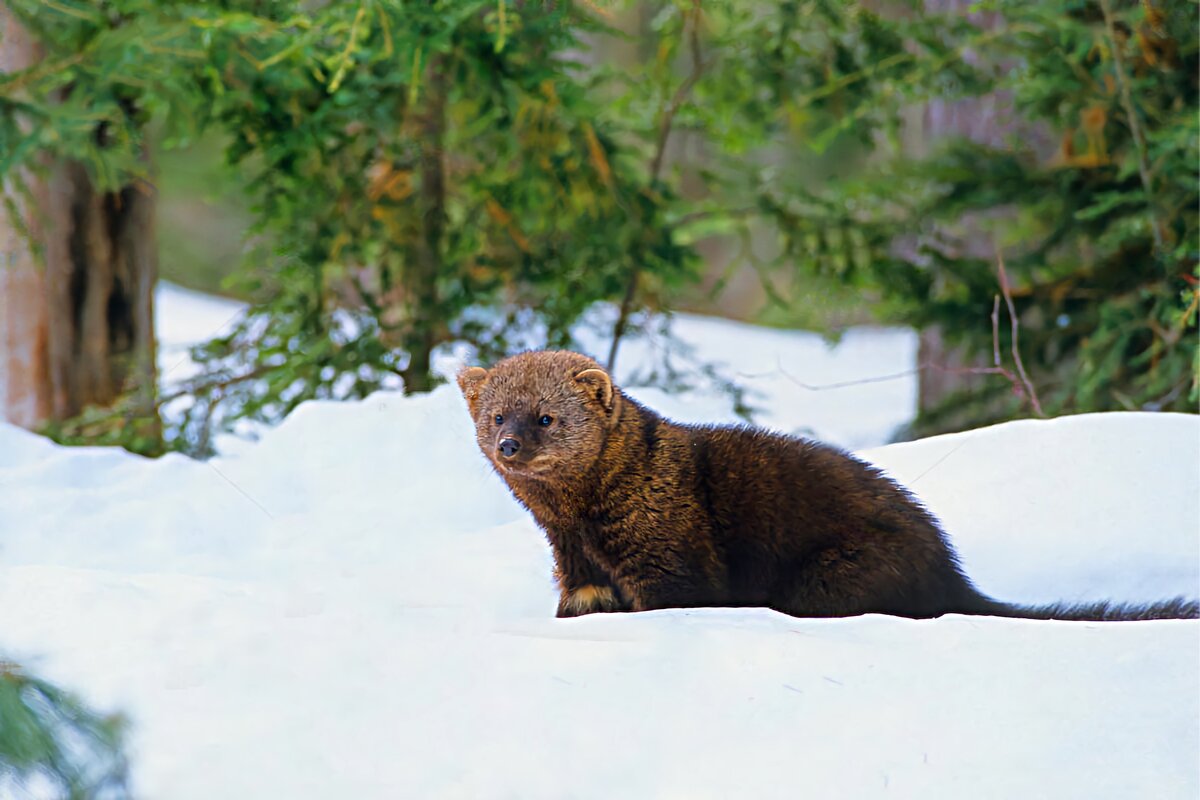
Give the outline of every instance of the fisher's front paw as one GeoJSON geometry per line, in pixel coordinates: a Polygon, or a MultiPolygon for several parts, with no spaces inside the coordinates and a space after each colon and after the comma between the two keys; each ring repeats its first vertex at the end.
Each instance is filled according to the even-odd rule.
{"type": "Polygon", "coordinates": [[[573,617],[596,612],[615,612],[621,609],[620,601],[612,587],[592,585],[586,585],[572,591],[564,591],[557,610],[557,617],[573,617]]]}

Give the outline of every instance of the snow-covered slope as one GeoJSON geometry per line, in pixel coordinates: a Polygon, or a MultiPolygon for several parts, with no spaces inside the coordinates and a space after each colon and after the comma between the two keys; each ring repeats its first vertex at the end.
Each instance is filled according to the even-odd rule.
{"type": "MultiPolygon", "coordinates": [[[[153,462],[110,450],[64,449],[11,427],[0,427],[0,645],[7,654],[133,719],[134,787],[148,800],[239,798],[966,797],[1195,798],[1200,790],[1200,622],[1087,624],[957,617],[918,622],[882,617],[813,621],[757,610],[693,610],[555,620],[549,554],[540,533],[483,462],[461,399],[446,386],[427,396],[378,395],[357,404],[307,404],[258,443],[206,464],[172,456],[153,462]]],[[[983,589],[1009,601],[1112,597],[1134,601],[1199,591],[1200,419],[1179,415],[1112,414],[1008,425],[869,451],[865,455],[906,482],[944,519],[983,589]]]]}

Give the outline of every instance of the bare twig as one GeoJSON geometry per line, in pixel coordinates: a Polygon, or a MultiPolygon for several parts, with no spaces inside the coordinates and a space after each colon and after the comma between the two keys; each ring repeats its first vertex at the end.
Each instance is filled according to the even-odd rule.
{"type": "Polygon", "coordinates": [[[655,182],[659,179],[665,155],[667,141],[671,133],[675,117],[702,74],[705,66],[700,57],[698,32],[700,11],[699,0],[694,0],[690,39],[693,56],[692,70],[676,90],[660,119],[656,148],[650,167],[651,183],[655,182]]]}
{"type": "MultiPolygon", "coordinates": [[[[886,375],[877,376],[861,379],[818,385],[809,384],[800,380],[786,370],[780,363],[776,371],[797,386],[809,391],[821,391],[844,388],[866,384],[890,381],[918,374],[926,365],[922,365],[916,368],[886,375]]],[[[744,373],[738,373],[739,377],[750,378],[766,377],[774,373],[760,373],[756,374],[744,373]]]]}
{"type": "MultiPolygon", "coordinates": [[[[1013,388],[1014,392],[1027,398],[1035,414],[1040,417],[1046,417],[1035,389],[1026,372],[1019,352],[1018,341],[1019,324],[1002,256],[997,248],[997,263],[1000,286],[1010,316],[1012,340],[1011,353],[1017,370],[1016,374],[1002,366],[999,341],[999,321],[1000,295],[995,295],[991,314],[993,363],[992,367],[967,367],[953,368],[930,362],[921,363],[914,369],[884,375],[820,385],[807,384],[788,372],[777,357],[777,372],[796,385],[808,391],[822,391],[888,381],[916,375],[930,369],[949,374],[999,375],[1005,378],[1013,388]]],[[[766,377],[769,373],[752,374],[748,373],[739,373],[742,378],[766,377]]]]}
{"type": "Polygon", "coordinates": [[[1099,0],[1104,18],[1122,103],[1128,122],[1138,156],[1139,173],[1153,221],[1152,227],[1156,251],[1160,258],[1166,254],[1161,225],[1155,202],[1144,134],[1133,102],[1120,44],[1117,39],[1110,0],[1099,0]]]}
{"type": "Polygon", "coordinates": [[[609,372],[613,371],[620,341],[627,329],[629,317],[638,287],[641,269],[640,263],[635,263],[631,270],[628,283],[619,310],[618,317],[615,323],[607,361],[607,368],[609,372]]]}
{"type": "Polygon", "coordinates": [[[759,378],[778,373],[799,387],[809,391],[822,391],[846,388],[862,385],[889,381],[916,375],[926,370],[933,370],[949,374],[1001,375],[1014,385],[1018,386],[1018,378],[1010,371],[1003,367],[969,367],[953,368],[930,362],[925,362],[912,369],[884,375],[819,385],[805,383],[790,373],[780,365],[774,373],[738,373],[739,377],[750,378],[759,378]]]}
{"type": "Polygon", "coordinates": [[[190,395],[218,393],[234,385],[259,378],[276,368],[271,366],[260,366],[244,374],[222,379],[192,383],[169,395],[161,396],[156,403],[160,408],[180,398],[190,395]]]}
{"type": "Polygon", "coordinates": [[[383,310],[376,297],[371,291],[367,289],[360,277],[354,270],[350,270],[349,277],[351,283],[358,295],[360,299],[374,318],[382,324],[383,314],[383,310]]]}
{"type": "Polygon", "coordinates": [[[1142,409],[1145,410],[1149,409],[1160,410],[1176,400],[1186,387],[1187,388],[1196,378],[1192,375],[1188,374],[1183,377],[1183,379],[1178,382],[1164,395],[1151,403],[1143,404],[1142,409]]]}
{"type": "MultiPolygon", "coordinates": [[[[699,31],[701,14],[701,0],[693,0],[690,18],[690,29],[689,40],[692,58],[692,70],[676,90],[660,117],[655,150],[650,165],[650,181],[652,185],[659,180],[665,157],[667,143],[672,130],[675,117],[707,67],[701,56],[699,31]]],[[[635,257],[613,331],[613,335],[607,360],[607,367],[610,372],[614,369],[619,344],[626,331],[630,314],[638,291],[642,266],[640,259],[635,257]]]]}
{"type": "MultiPolygon", "coordinates": [[[[239,308],[236,312],[223,322],[221,326],[216,329],[205,338],[210,339],[215,337],[223,331],[235,320],[246,313],[245,309],[239,308]]],[[[166,370],[160,373],[158,379],[161,385],[169,374],[189,360],[191,354],[185,354],[166,370]]]]}
{"type": "Polygon", "coordinates": [[[1019,352],[1018,339],[1019,323],[1012,297],[1001,251],[997,245],[996,252],[998,275],[1001,289],[1009,312],[1011,325],[1011,350],[1014,362],[1034,410],[1039,417],[1046,417],[1035,390],[1028,377],[1019,352]]]}
{"type": "Polygon", "coordinates": [[[993,346],[993,365],[997,367],[1001,366],[999,346],[998,323],[1000,296],[994,295],[993,309],[991,315],[993,346]]]}
{"type": "Polygon", "coordinates": [[[753,206],[733,209],[704,209],[687,213],[678,219],[677,226],[683,227],[696,222],[714,218],[739,219],[757,214],[760,210],[753,206]]]}

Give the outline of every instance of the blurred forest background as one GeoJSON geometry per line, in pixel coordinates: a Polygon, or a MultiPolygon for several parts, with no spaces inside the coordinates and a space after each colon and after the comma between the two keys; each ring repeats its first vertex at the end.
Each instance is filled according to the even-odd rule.
{"type": "Polygon", "coordinates": [[[1026,3],[997,0],[566,3],[235,0],[211,3],[145,0],[6,1],[0,104],[0,177],[4,179],[5,417],[68,442],[120,444],[142,453],[208,452],[212,429],[249,418],[274,422],[307,398],[357,398],[383,386],[428,390],[437,351],[464,342],[485,362],[520,345],[569,346],[581,317],[612,328],[611,365],[622,341],[654,312],[684,309],[836,334],[848,325],[876,321],[920,329],[920,415],[906,435],[920,435],[1026,415],[1113,409],[1195,410],[1197,399],[1197,22],[1195,1],[1026,3]],[[198,350],[203,373],[166,398],[158,391],[150,304],[156,276],[255,303],[243,323],[198,350]],[[181,393],[195,400],[165,424],[158,408],[181,393]]]}
{"type": "MultiPolygon", "coordinates": [[[[906,435],[922,435],[1022,416],[1116,409],[1198,410],[1198,34],[1196,0],[870,0],[644,0],[579,2],[344,0],[2,0],[0,13],[0,417],[69,443],[116,444],[151,456],[171,450],[208,455],[213,431],[245,419],[275,422],[308,398],[359,398],[379,388],[431,389],[436,353],[464,343],[481,362],[526,345],[569,346],[580,322],[610,330],[609,366],[620,363],[620,342],[660,312],[687,310],[836,335],[852,324],[910,325],[921,332],[919,415],[906,435]],[[251,302],[246,319],[195,351],[201,372],[164,393],[154,357],[153,291],[157,278],[251,302]],[[184,398],[182,414],[159,413],[184,398]]],[[[91,717],[59,691],[0,664],[0,771],[37,771],[84,797],[89,784],[120,784],[119,721],[91,717]],[[97,742],[103,778],[75,766],[55,737],[97,742]]]]}

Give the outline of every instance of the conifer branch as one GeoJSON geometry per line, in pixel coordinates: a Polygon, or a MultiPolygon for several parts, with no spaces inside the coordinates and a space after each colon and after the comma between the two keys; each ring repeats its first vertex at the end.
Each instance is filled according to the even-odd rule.
{"type": "Polygon", "coordinates": [[[1165,246],[1152,183],[1152,177],[1148,161],[1146,140],[1132,97],[1120,44],[1117,39],[1110,0],[1099,0],[1104,18],[1122,103],[1128,122],[1138,159],[1139,174],[1146,196],[1147,205],[1150,210],[1156,254],[1161,258],[1165,256],[1165,246]]]}
{"type": "MultiPolygon", "coordinates": [[[[665,157],[666,147],[673,127],[674,119],[706,68],[701,54],[699,32],[701,13],[701,0],[693,0],[690,16],[690,28],[689,39],[692,63],[690,72],[676,90],[661,114],[655,148],[649,169],[651,187],[659,181],[665,157]]],[[[609,372],[613,371],[620,342],[626,331],[629,319],[639,286],[642,265],[639,258],[634,260],[613,331],[613,335],[607,360],[607,368],[609,372]]]]}

